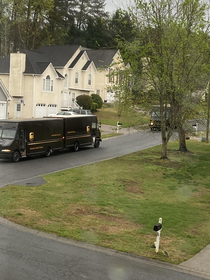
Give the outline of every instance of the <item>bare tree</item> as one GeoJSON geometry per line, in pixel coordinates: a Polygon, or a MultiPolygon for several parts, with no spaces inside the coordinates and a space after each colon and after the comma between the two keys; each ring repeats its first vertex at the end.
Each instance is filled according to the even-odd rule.
{"type": "Polygon", "coordinates": [[[192,93],[197,91],[200,78],[204,69],[205,62],[207,63],[209,47],[207,43],[208,27],[208,23],[205,17],[206,5],[197,0],[149,0],[147,1],[135,0],[136,9],[132,16],[137,28],[136,40],[126,48],[130,51],[130,58],[132,62],[132,55],[138,51],[139,59],[144,59],[144,79],[147,79],[148,88],[153,88],[156,97],[160,105],[161,121],[162,149],[161,158],[167,159],[167,144],[173,132],[175,125],[178,126],[180,145],[180,151],[187,151],[185,139],[184,123],[188,116],[192,113],[193,107],[192,105],[196,98],[192,98],[192,93]],[[167,127],[165,120],[165,110],[169,103],[171,107],[172,111],[170,127],[167,127]]]}

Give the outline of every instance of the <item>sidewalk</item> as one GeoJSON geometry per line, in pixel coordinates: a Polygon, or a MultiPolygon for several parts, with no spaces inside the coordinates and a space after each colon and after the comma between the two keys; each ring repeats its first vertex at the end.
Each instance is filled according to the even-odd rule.
{"type": "Polygon", "coordinates": [[[190,269],[195,270],[198,272],[204,273],[208,274],[209,280],[210,278],[210,244],[203,249],[200,252],[190,259],[180,264],[181,267],[190,269]]]}
{"type": "MultiPolygon", "coordinates": [[[[203,277],[203,273],[209,280],[210,278],[210,244],[207,246],[192,258],[180,264],[179,266],[188,270],[196,271],[198,273],[200,272],[203,277]]],[[[139,131],[134,129],[133,128],[129,129],[123,127],[117,130],[117,126],[113,126],[101,124],[101,134],[104,135],[108,134],[117,133],[125,135],[137,132],[139,131]]]]}

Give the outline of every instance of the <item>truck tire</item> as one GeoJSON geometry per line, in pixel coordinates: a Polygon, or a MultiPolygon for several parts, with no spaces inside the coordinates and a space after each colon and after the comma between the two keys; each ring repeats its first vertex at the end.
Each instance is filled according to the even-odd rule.
{"type": "Polygon", "coordinates": [[[52,151],[50,147],[47,147],[46,151],[45,152],[46,157],[49,157],[51,155],[52,151]]]}
{"type": "Polygon", "coordinates": [[[20,159],[20,155],[19,151],[15,150],[12,155],[12,161],[14,162],[18,162],[20,159]]]}
{"type": "Polygon", "coordinates": [[[79,150],[79,142],[75,142],[74,145],[73,150],[74,148],[75,153],[76,152],[79,150]]]}
{"type": "Polygon", "coordinates": [[[96,140],[94,146],[95,148],[99,148],[100,144],[100,141],[98,140],[96,140]]]}

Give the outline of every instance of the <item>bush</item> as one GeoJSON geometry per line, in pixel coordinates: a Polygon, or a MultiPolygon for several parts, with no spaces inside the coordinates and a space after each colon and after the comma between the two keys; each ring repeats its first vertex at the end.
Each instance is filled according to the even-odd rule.
{"type": "Polygon", "coordinates": [[[93,94],[91,95],[93,102],[98,104],[98,107],[96,108],[101,109],[103,105],[103,101],[101,97],[97,94],[93,94]]]}
{"type": "Polygon", "coordinates": [[[80,95],[76,97],[76,101],[81,108],[82,106],[82,108],[87,110],[91,110],[93,105],[93,101],[91,97],[92,96],[84,95],[80,95]]]}
{"type": "Polygon", "coordinates": [[[93,101],[92,111],[95,112],[96,112],[98,108],[98,104],[94,102],[93,101]]]}

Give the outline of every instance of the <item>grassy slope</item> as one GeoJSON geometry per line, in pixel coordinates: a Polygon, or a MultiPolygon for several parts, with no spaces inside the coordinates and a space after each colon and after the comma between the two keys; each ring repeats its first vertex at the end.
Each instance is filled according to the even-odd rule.
{"type": "Polygon", "coordinates": [[[160,154],[160,146],[118,158],[45,176],[47,183],[39,187],[15,186],[10,186],[0,189],[0,215],[12,221],[32,228],[70,238],[139,255],[175,263],[180,263],[194,255],[210,242],[210,221],[209,217],[210,209],[210,163],[209,154],[210,144],[189,140],[188,147],[194,153],[182,154],[177,152],[178,142],[169,143],[169,161],[159,160],[160,154]],[[153,230],[153,226],[158,222],[160,216],[163,220],[163,229],[161,234],[160,253],[155,255],[155,250],[152,246],[156,239],[156,234],[153,230]],[[167,251],[168,256],[164,255],[163,251],[167,251]]]}
{"type": "Polygon", "coordinates": [[[119,117],[115,108],[108,106],[104,106],[104,107],[93,114],[97,115],[99,121],[103,124],[112,125],[116,126],[116,125],[118,121],[122,123],[123,123],[123,127],[131,127],[140,126],[145,124],[149,124],[149,117],[145,115],[143,115],[133,110],[127,111],[128,112],[123,112],[121,116],[119,117]]]}

